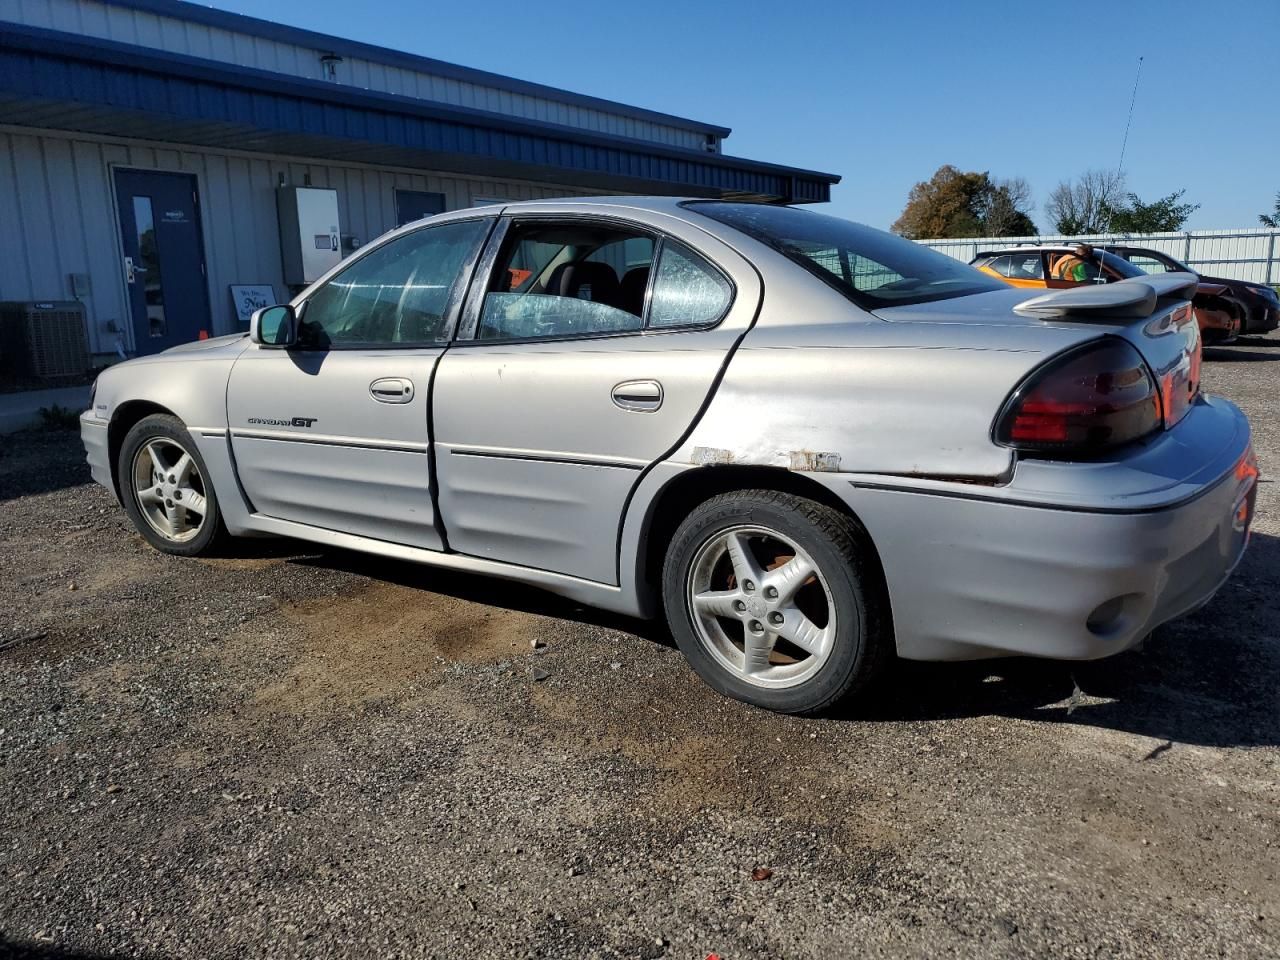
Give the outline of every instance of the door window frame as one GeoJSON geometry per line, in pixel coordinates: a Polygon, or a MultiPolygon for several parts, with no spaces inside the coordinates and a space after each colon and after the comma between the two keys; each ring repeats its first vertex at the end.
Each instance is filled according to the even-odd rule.
{"type": "Polygon", "coordinates": [[[728,271],[710,256],[687,241],[668,235],[653,226],[614,216],[576,213],[564,214],[538,212],[501,216],[489,236],[483,253],[475,267],[460,320],[452,342],[452,346],[505,346],[528,343],[550,343],[664,335],[704,331],[716,328],[731,312],[738,295],[737,285],[728,271]],[[485,298],[497,270],[509,231],[515,226],[541,221],[566,225],[605,226],[651,238],[654,244],[650,273],[643,301],[642,326],[636,329],[587,333],[572,333],[527,337],[481,338],[477,336],[485,298]],[[663,249],[668,241],[691,252],[723,279],[729,290],[729,296],[723,308],[713,321],[649,328],[650,307],[663,249]]]}
{"type": "Polygon", "coordinates": [[[478,214],[440,222],[416,221],[376,242],[368,245],[323,277],[294,304],[299,324],[305,320],[306,307],[312,297],[359,263],[362,259],[387,245],[426,230],[439,229],[461,223],[488,222],[488,228],[484,230],[459,269],[460,280],[451,287],[444,311],[444,324],[441,337],[433,340],[350,343],[332,343],[323,347],[312,347],[299,343],[288,348],[287,352],[318,354],[333,351],[368,351],[381,353],[394,350],[417,350],[446,347],[455,340],[462,311],[477,273],[477,264],[486,252],[498,218],[495,214],[478,214]]]}

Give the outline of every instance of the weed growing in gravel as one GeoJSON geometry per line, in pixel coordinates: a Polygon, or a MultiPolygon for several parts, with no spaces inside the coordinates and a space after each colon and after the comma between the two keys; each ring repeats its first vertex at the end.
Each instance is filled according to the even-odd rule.
{"type": "Polygon", "coordinates": [[[56,404],[49,407],[42,407],[39,412],[43,429],[50,430],[65,430],[79,428],[79,413],[56,404]]]}

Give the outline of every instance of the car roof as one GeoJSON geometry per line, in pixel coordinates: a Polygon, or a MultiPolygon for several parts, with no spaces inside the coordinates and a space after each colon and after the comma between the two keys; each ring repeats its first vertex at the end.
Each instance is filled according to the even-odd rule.
{"type": "MultiPolygon", "coordinates": [[[[687,201],[696,200],[717,202],[713,199],[693,197],[615,195],[617,196],[564,196],[496,202],[467,209],[484,212],[511,211],[515,212],[527,208],[543,208],[548,205],[596,206],[607,207],[623,206],[658,211],[673,211],[687,201]]],[[[457,210],[449,213],[461,213],[465,211],[457,210]]]]}
{"type": "MultiPolygon", "coordinates": [[[[979,250],[978,256],[991,255],[1000,255],[1030,252],[1048,251],[1071,252],[1078,244],[1039,244],[1033,245],[1029,244],[1020,246],[1008,247],[996,247],[979,250]]],[[[1092,243],[1091,246],[1101,246],[1092,243]]]]}

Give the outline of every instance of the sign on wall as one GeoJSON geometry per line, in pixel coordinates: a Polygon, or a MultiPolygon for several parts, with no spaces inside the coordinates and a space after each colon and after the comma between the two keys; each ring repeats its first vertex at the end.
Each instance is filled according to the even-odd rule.
{"type": "Polygon", "coordinates": [[[278,304],[273,286],[269,284],[230,284],[230,291],[239,330],[248,330],[252,313],[258,309],[278,304]]]}

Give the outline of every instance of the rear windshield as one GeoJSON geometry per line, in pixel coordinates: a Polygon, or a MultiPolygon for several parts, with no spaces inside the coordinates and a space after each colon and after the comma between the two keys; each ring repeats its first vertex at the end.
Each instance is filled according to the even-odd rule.
{"type": "Polygon", "coordinates": [[[792,208],[759,204],[692,200],[685,205],[734,228],[772,247],[841,292],[864,309],[911,304],[954,298],[987,291],[1008,289],[1002,282],[986,276],[966,264],[889,233],[830,216],[792,208]]]}

